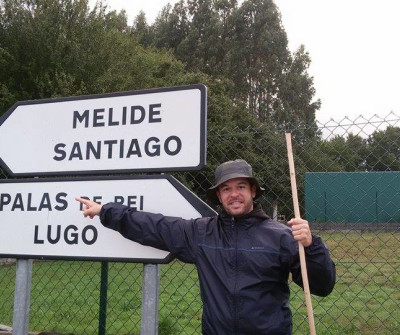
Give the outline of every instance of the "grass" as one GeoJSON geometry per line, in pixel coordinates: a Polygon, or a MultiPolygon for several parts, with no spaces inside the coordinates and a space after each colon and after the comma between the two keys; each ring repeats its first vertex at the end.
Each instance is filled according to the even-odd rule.
{"type": "MultiPolygon", "coordinates": [[[[397,270],[400,263],[400,256],[397,252],[400,238],[398,233],[336,233],[320,233],[330,248],[337,267],[337,283],[332,294],[326,298],[312,297],[315,322],[317,334],[400,334],[400,275],[397,270]]],[[[36,331],[51,331],[66,334],[97,334],[99,325],[100,263],[67,261],[43,261],[34,263],[31,296],[30,329],[36,331]]],[[[170,264],[161,266],[160,289],[159,334],[201,334],[201,305],[195,267],[175,261],[170,264]]],[[[106,334],[139,334],[140,328],[143,264],[110,263],[109,267],[106,334]]],[[[0,270],[0,324],[12,325],[12,318],[15,272],[15,266],[2,266],[0,270]]],[[[294,334],[308,334],[308,324],[303,292],[295,285],[291,283],[292,296],[291,307],[293,312],[294,334]]]]}

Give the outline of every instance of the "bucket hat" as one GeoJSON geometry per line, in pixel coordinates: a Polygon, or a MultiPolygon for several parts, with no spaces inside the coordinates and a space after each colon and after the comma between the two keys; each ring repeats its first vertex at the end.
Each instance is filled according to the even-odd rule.
{"type": "Polygon", "coordinates": [[[256,185],[257,188],[255,198],[256,199],[264,193],[265,189],[260,187],[259,183],[255,177],[253,177],[252,169],[251,165],[242,159],[236,159],[238,160],[228,161],[218,166],[215,171],[215,185],[209,188],[206,192],[207,197],[212,203],[216,204],[220,203],[218,198],[216,192],[219,186],[223,183],[231,179],[238,178],[248,178],[250,181],[250,183],[256,185]]]}

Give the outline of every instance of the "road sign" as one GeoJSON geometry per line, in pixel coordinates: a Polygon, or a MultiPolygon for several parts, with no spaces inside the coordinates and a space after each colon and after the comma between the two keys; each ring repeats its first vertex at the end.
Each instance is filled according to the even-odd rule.
{"type": "Polygon", "coordinates": [[[126,261],[148,263],[167,263],[172,257],[165,251],[141,245],[124,238],[117,232],[102,226],[97,216],[93,220],[83,217],[80,203],[75,200],[76,196],[85,197],[101,203],[113,202],[122,203],[138,210],[160,213],[166,215],[182,217],[186,219],[196,218],[216,214],[210,207],[170,175],[153,175],[151,176],[121,177],[87,177],[63,179],[52,178],[8,180],[0,180],[0,257],[58,259],[80,259],[126,261]]]}
{"type": "Polygon", "coordinates": [[[98,95],[20,102],[14,105],[0,120],[0,163],[12,176],[23,176],[65,175],[165,171],[199,170],[205,166],[206,139],[206,87],[202,85],[186,86],[98,95]]]}

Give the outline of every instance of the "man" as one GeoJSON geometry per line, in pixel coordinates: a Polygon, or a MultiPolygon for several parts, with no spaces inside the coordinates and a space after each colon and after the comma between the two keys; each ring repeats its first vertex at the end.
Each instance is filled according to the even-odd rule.
{"type": "Polygon", "coordinates": [[[126,206],[110,203],[103,206],[88,200],[77,198],[84,206],[83,214],[92,218],[99,214],[103,225],[120,232],[123,236],[134,241],[168,251],[182,261],[195,264],[198,272],[203,306],[202,329],[204,334],[292,334],[292,318],[289,306],[289,293],[288,278],[291,271],[294,282],[302,287],[302,282],[297,240],[303,244],[305,249],[310,290],[315,295],[326,296],[331,292],[335,283],[335,266],[331,259],[327,248],[319,236],[312,235],[307,221],[300,219],[293,219],[288,222],[288,226],[270,219],[255,200],[265,191],[253,176],[251,167],[245,160],[236,160],[223,163],[215,171],[216,184],[207,191],[207,197],[216,204],[222,204],[224,210],[217,216],[190,220],[137,211],[126,206]]]}

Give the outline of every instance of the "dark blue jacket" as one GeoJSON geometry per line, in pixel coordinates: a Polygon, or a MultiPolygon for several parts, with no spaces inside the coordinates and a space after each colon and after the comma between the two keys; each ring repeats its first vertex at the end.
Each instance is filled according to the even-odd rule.
{"type": "MultiPolygon", "coordinates": [[[[224,213],[214,217],[187,220],[139,211],[118,204],[105,204],[101,212],[101,221],[104,226],[120,232],[123,236],[139,243],[168,251],[182,261],[195,264],[198,272],[203,309],[202,327],[204,334],[292,334],[292,318],[289,306],[289,288],[288,283],[289,273],[292,273],[292,280],[302,287],[302,281],[297,242],[293,238],[290,228],[281,223],[273,222],[257,204],[253,212],[241,218],[233,218],[224,213]]],[[[305,249],[309,284],[311,293],[321,296],[327,296],[332,290],[335,283],[335,266],[331,259],[327,248],[319,236],[313,236],[313,244],[305,249]]]]}

